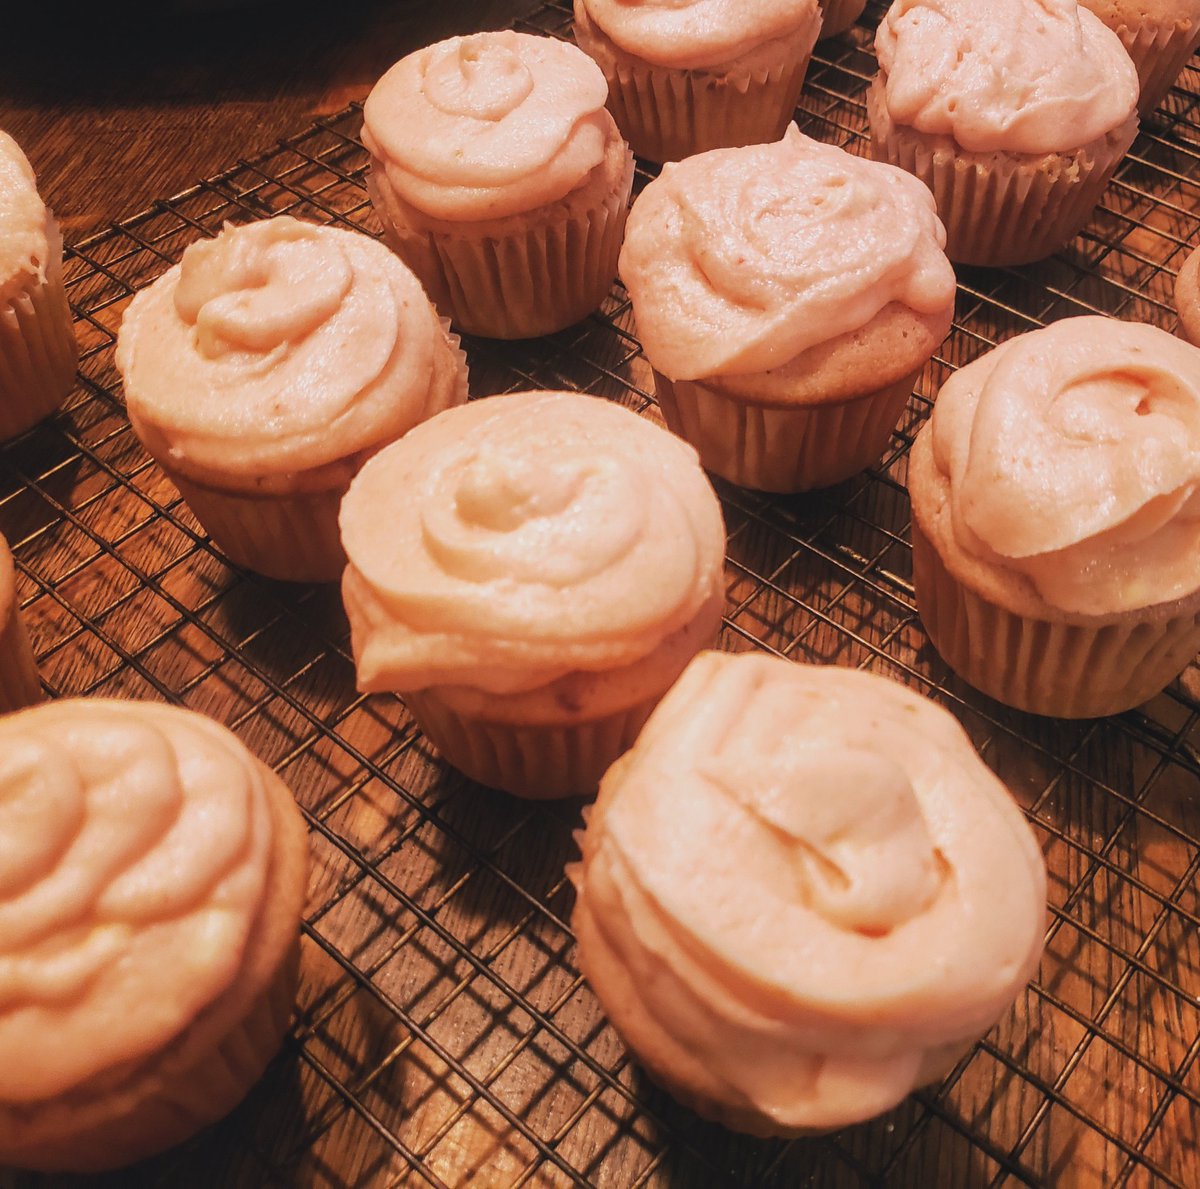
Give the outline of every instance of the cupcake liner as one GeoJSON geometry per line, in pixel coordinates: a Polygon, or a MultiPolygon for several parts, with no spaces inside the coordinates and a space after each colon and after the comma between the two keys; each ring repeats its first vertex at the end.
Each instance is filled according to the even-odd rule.
{"type": "Polygon", "coordinates": [[[664,691],[616,713],[579,723],[519,726],[463,716],[431,689],[402,695],[417,724],[448,762],[475,781],[529,799],[554,799],[593,793],[610,764],[630,747],[664,691]]]}
{"type": "Polygon", "coordinates": [[[1137,70],[1140,85],[1139,114],[1145,117],[1157,109],[1176,79],[1188,63],[1200,39],[1200,22],[1186,23],[1177,21],[1167,26],[1146,22],[1132,29],[1123,27],[1117,31],[1137,70]]]}
{"type": "Polygon", "coordinates": [[[1099,147],[1092,145],[1069,154],[1026,156],[972,153],[947,146],[944,139],[934,141],[913,130],[895,125],[887,113],[881,76],[877,75],[868,92],[867,106],[870,124],[872,156],[913,173],[931,189],[947,233],[946,254],[955,263],[994,266],[1025,264],[1042,259],[1065,247],[1082,229],[1100,199],[1110,175],[1136,136],[1137,122],[1134,116],[1099,147]]]}
{"type": "Polygon", "coordinates": [[[1052,621],[1009,611],[956,580],[914,517],[912,523],[913,579],[918,609],[931,641],[945,662],[969,684],[996,700],[1017,709],[1060,718],[1102,717],[1135,707],[1158,694],[1200,651],[1200,592],[1180,604],[1180,612],[1168,618],[1133,612],[1114,623],[1110,617],[1095,625],[1077,621],[1052,621]]]}
{"type": "Polygon", "coordinates": [[[384,226],[384,239],[419,278],[434,304],[463,331],[496,339],[521,339],[552,333],[574,324],[599,307],[612,288],[632,189],[633,163],[630,156],[619,187],[608,193],[598,206],[577,212],[565,206],[560,217],[538,221],[515,220],[512,232],[505,235],[472,235],[469,225],[448,230],[441,227],[424,229],[411,226],[389,193],[382,166],[373,159],[368,188],[384,226]]]}
{"type": "Polygon", "coordinates": [[[696,381],[673,381],[654,371],[657,398],[669,429],[695,446],[706,469],[740,486],[771,492],[794,493],[829,486],[847,479],[880,459],[920,374],[919,369],[890,386],[848,400],[785,408],[750,405],[696,381]]]}
{"type": "Polygon", "coordinates": [[[42,701],[42,692],[31,644],[14,597],[13,603],[0,626],[0,714],[17,710],[42,701]]]}
{"type": "Polygon", "coordinates": [[[606,71],[610,89],[608,107],[634,153],[653,162],[675,161],[712,149],[773,142],[781,138],[796,109],[820,23],[819,9],[814,15],[812,35],[803,54],[790,55],[774,67],[748,71],[678,70],[635,61],[621,61],[606,71]]]}
{"type": "Polygon", "coordinates": [[[823,20],[820,36],[822,40],[844,33],[853,26],[865,9],[866,0],[820,0],[823,13],[823,20]]]}
{"type": "Polygon", "coordinates": [[[0,307],[0,442],[19,435],[59,408],[73,385],[78,353],[62,270],[62,240],[56,224],[52,221],[46,277],[0,307]]]}

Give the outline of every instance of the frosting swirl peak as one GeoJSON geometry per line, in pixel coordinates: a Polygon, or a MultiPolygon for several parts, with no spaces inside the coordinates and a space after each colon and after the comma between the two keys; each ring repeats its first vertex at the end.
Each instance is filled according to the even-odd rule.
{"type": "Polygon", "coordinates": [[[15,282],[19,286],[26,284],[26,278],[33,276],[43,278],[50,263],[50,224],[46,208],[37,191],[35,175],[27,159],[14,139],[0,130],[0,299],[6,298],[8,287],[15,282]]]}

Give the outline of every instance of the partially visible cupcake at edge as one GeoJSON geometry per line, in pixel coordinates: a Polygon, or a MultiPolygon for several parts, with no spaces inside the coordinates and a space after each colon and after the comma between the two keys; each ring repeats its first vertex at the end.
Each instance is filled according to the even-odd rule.
{"type": "Polygon", "coordinates": [[[1138,73],[1118,37],[1091,12],[1069,0],[895,0],[879,26],[875,43],[880,68],[866,98],[873,156],[909,170],[931,187],[947,231],[947,254],[959,264],[1013,265],[1037,261],[1063,248],[1082,229],[1137,132],[1138,73]]]}
{"type": "Polygon", "coordinates": [[[35,175],[19,146],[10,136],[0,130],[0,442],[20,434],[59,408],[74,382],[77,348],[63,277],[61,236],[56,222],[37,192],[35,175]]]}
{"type": "Polygon", "coordinates": [[[691,448],[660,427],[605,399],[566,392],[529,392],[488,397],[430,420],[372,459],[354,481],[341,509],[342,534],[349,563],[342,583],[360,690],[399,692],[424,731],[451,764],[483,783],[528,797],[549,798],[593,792],[604,769],[631,744],[652,708],[697,651],[715,641],[724,605],[724,528],[719,503],[691,448]]]}
{"type": "Polygon", "coordinates": [[[1079,317],[1011,339],[954,374],[942,388],[910,455],[914,587],[918,608],[935,648],[964,679],[1000,702],[1039,714],[1071,718],[1102,716],[1131,708],[1156,695],[1194,659],[1200,646],[1200,350],[1155,327],[1096,317],[1079,317]]]}
{"type": "Polygon", "coordinates": [[[1118,35],[1133,60],[1138,73],[1141,92],[1138,106],[1143,118],[1153,112],[1161,103],[1175,80],[1187,65],[1200,42],[1200,0],[1079,0],[1080,4],[1093,12],[1118,35]]]}
{"type": "Polygon", "coordinates": [[[943,250],[944,234],[928,190],[905,172],[806,138],[792,125],[783,140],[767,145],[715,150],[666,167],[635,201],[619,265],[662,409],[669,427],[696,446],[707,469],[743,486],[777,492],[801,491],[840,482],[880,459],[922,369],[950,330],[956,279],[943,250]]]}
{"type": "Polygon", "coordinates": [[[0,534],[0,715],[40,701],[42,695],[34,655],[18,603],[13,560],[6,539],[0,534]]]}
{"type": "Polygon", "coordinates": [[[286,216],[224,230],[216,239],[199,241],[186,249],[181,262],[136,296],[124,316],[116,351],[132,427],[221,549],[238,564],[273,578],[328,582],[339,577],[345,561],[337,530],[337,511],[350,480],[368,456],[430,415],[467,400],[466,357],[412,274],[383,244],[356,232],[309,224],[286,216]]]}
{"type": "Polygon", "coordinates": [[[611,288],[632,185],[634,159],[605,106],[608,86],[596,65],[576,47],[556,39],[507,31],[452,38],[407,55],[380,79],[365,102],[362,137],[371,159],[368,187],[387,242],[415,272],[438,308],[463,331],[504,340],[544,335],[573,324],[600,305],[611,288]]]}
{"type": "Polygon", "coordinates": [[[678,160],[708,150],[777,140],[794,113],[823,16],[817,0],[575,0],[575,36],[580,46],[600,64],[609,83],[609,105],[621,129],[636,153],[655,162],[678,160]]]}

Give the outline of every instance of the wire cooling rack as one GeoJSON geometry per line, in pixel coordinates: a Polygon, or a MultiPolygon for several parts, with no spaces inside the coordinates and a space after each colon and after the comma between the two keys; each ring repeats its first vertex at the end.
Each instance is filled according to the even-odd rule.
{"type": "MultiPolygon", "coordinates": [[[[1200,736],[1197,668],[1144,708],[1104,722],[1056,723],[1008,711],[965,688],[932,653],[913,608],[904,487],[907,450],[937,388],[952,370],[1008,336],[1065,315],[1096,311],[1173,327],[1172,277],[1200,230],[1200,76],[1191,70],[1140,136],[1083,236],[1051,262],[1014,271],[962,269],[954,332],[928,368],[879,468],[822,495],[770,499],[721,485],[729,532],[726,649],[764,648],[798,660],[866,667],[906,682],[950,707],[1030,816],[1050,867],[1049,943],[1036,983],[941,1085],[916,1094],[885,1118],[829,1136],[790,1143],[750,1141],[701,1122],[652,1086],[629,1059],[576,971],[569,921],[572,893],[563,875],[579,804],[530,805],[478,787],[439,764],[395,697],[357,695],[337,589],[280,585],[234,569],[214,548],[128,429],[111,352],[128,298],[221,224],[285,212],[377,233],[364,188],[357,106],[70,249],[66,268],[82,351],[80,384],[65,413],[0,451],[0,527],[15,547],[20,595],[50,695],[125,695],[178,701],[228,724],[290,783],[309,818],[315,864],[304,934],[298,1025],[284,1050],[241,1109],[194,1142],[107,1182],[120,1186],[794,1185],[1200,1185],[1200,736]]],[[[616,286],[602,310],[573,329],[527,344],[466,341],[477,395],[535,386],[577,388],[657,416],[624,291],[616,286]]],[[[876,3],[852,34],[820,46],[804,92],[799,123],[814,136],[861,150],[876,3]]],[[[569,8],[544,2],[518,27],[569,37],[569,8]]],[[[41,1178],[0,1174],[5,1189],[50,1183],[41,1178]]]]}

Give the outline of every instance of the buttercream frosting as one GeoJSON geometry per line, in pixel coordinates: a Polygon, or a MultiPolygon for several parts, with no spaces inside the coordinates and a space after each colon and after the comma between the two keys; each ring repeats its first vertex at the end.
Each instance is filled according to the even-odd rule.
{"type": "Polygon", "coordinates": [[[582,183],[602,161],[615,127],[605,108],[609,88],[599,67],[577,47],[553,38],[503,31],[453,38],[416,51],[393,66],[374,87],[364,105],[363,144],[383,164],[388,180],[400,197],[430,216],[459,221],[504,217],[557,202],[582,183]]]}
{"type": "Polygon", "coordinates": [[[23,152],[11,136],[0,130],[0,297],[7,296],[14,285],[20,286],[29,279],[44,280],[49,263],[51,226],[46,208],[37,191],[35,175],[23,152]]]}
{"type": "Polygon", "coordinates": [[[1093,615],[1126,611],[1176,599],[1200,589],[1200,350],[1148,325],[1091,316],[1067,319],[1008,341],[953,375],[940,391],[930,426],[935,467],[947,480],[954,539],[967,556],[1026,575],[1046,603],[1063,611],[1093,615]]]}
{"type": "Polygon", "coordinates": [[[587,14],[616,45],[630,54],[656,65],[680,68],[701,68],[727,64],[767,41],[787,36],[811,23],[818,0],[582,0],[587,14]]]}
{"type": "Polygon", "coordinates": [[[349,564],[342,583],[361,689],[406,691],[444,684],[465,684],[494,693],[532,690],[575,670],[605,670],[638,661],[692,619],[722,582],[725,537],[719,504],[692,448],[666,431],[606,400],[571,393],[530,392],[487,398],[435,417],[377,455],[359,472],[342,504],[340,525],[349,564]]]}
{"type": "Polygon", "coordinates": [[[227,989],[238,969],[267,884],[271,821],[264,770],[228,731],[192,712],[152,704],[95,700],[44,705],[0,720],[0,1103],[31,1103],[47,1099],[169,1043],[227,989]]]}
{"type": "Polygon", "coordinates": [[[805,137],[793,125],[779,143],[710,151],[665,167],[633,204],[618,268],[629,292],[646,356],[657,370],[674,380],[756,373],[786,364],[807,348],[861,328],[892,301],[924,314],[937,313],[953,301],[956,277],[944,253],[945,233],[929,190],[910,174],[889,165],[865,160],[805,137]]]}
{"type": "Polygon", "coordinates": [[[130,418],[140,436],[160,439],[176,464],[223,473],[279,474],[317,467],[393,438],[441,406],[431,380],[435,349],[444,332],[417,279],[388,249],[365,235],[283,217],[226,229],[216,238],[191,244],[178,264],[135,297],[124,317],[115,358],[123,377],[130,418]]]}
{"type": "Polygon", "coordinates": [[[886,78],[885,97],[889,113],[895,122],[927,134],[948,136],[967,151],[1040,154],[1074,151],[1123,125],[1135,110],[1140,90],[1136,69],[1117,35],[1073,0],[895,0],[878,28],[875,42],[878,59],[886,78]]]}
{"type": "Polygon", "coordinates": [[[606,777],[581,842],[582,861],[573,871],[581,966],[616,1023],[648,1064],[679,1086],[692,1068],[704,1084],[687,1087],[702,1097],[762,1117],[780,1131],[841,1126],[892,1108],[915,1086],[941,1075],[963,1049],[993,1024],[1032,974],[1042,949],[1045,912],[1045,868],[1034,837],[1004,786],[984,765],[951,714],[884,678],[845,669],[799,665],[758,654],[703,653],[695,659],[651,718],[633,749],[606,777]],[[622,987],[620,1003],[605,997],[605,987],[622,987]]]}

